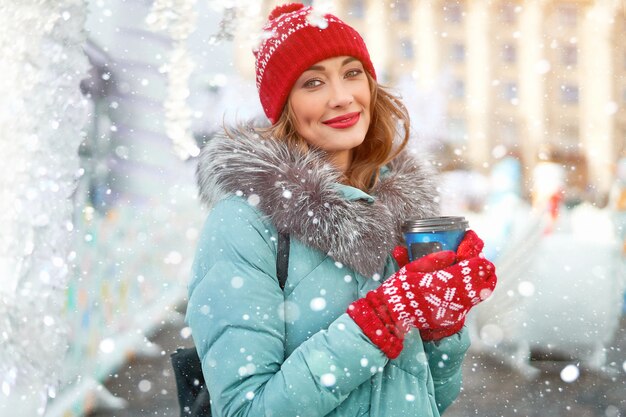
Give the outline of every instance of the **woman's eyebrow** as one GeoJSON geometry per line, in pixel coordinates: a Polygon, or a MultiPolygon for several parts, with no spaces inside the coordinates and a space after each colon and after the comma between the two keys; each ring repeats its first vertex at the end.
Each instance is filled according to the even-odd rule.
{"type": "Polygon", "coordinates": [[[324,71],[325,69],[325,67],[320,65],[315,65],[304,71],[324,71]]]}
{"type": "MultiPolygon", "coordinates": [[[[324,71],[326,68],[324,66],[320,65],[316,65],[312,66],[306,70],[304,71],[324,71]]],[[[356,61],[357,59],[353,57],[348,57],[342,62],[342,66],[343,66],[353,61],[356,61]]]]}

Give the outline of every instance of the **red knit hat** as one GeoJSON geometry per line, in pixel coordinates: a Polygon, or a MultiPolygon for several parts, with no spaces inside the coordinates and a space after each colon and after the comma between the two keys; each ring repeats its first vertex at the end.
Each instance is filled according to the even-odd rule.
{"type": "Polygon", "coordinates": [[[272,124],[277,122],[294,83],[303,72],[319,61],[338,56],[350,56],[359,59],[368,73],[376,80],[376,74],[364,41],[357,31],[332,14],[319,15],[309,6],[297,3],[291,3],[276,7],[270,14],[267,23],[262,29],[269,35],[253,52],[256,59],[256,84],[264,111],[272,124]]]}

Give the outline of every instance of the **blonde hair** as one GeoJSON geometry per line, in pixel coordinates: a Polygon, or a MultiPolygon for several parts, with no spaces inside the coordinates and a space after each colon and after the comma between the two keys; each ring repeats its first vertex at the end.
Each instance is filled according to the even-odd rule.
{"type": "MultiPolygon", "coordinates": [[[[366,72],[371,92],[371,112],[370,125],[362,144],[354,149],[351,165],[344,175],[343,183],[360,189],[367,192],[377,183],[380,169],[396,157],[404,148],[408,142],[410,129],[410,121],[407,109],[400,99],[389,92],[366,72]],[[401,138],[400,144],[394,145],[395,138],[401,138]]],[[[263,132],[277,140],[283,140],[292,148],[305,153],[308,149],[308,144],[298,133],[295,127],[295,116],[288,102],[285,106],[277,123],[263,132]]]]}

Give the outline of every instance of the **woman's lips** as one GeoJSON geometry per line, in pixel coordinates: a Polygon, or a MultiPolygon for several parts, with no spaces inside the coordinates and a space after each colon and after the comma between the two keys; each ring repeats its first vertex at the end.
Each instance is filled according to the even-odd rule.
{"type": "Polygon", "coordinates": [[[360,112],[353,112],[324,121],[322,123],[330,127],[337,129],[343,129],[348,128],[354,125],[359,121],[360,117],[360,112]]]}

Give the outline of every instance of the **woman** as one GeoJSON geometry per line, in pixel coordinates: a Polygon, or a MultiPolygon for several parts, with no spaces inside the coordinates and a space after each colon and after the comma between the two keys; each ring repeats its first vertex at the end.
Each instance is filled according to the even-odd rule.
{"type": "Polygon", "coordinates": [[[408,139],[409,122],[405,106],[379,86],[365,44],[356,31],[331,14],[320,21],[310,7],[291,3],[274,9],[265,28],[269,36],[256,51],[257,85],[262,106],[272,125],[269,129],[243,127],[211,140],[202,151],[198,172],[201,199],[211,208],[199,242],[190,286],[187,316],[202,363],[215,416],[438,416],[458,395],[461,379],[461,363],[470,342],[462,324],[468,309],[487,295],[476,292],[493,290],[496,280],[493,265],[479,256],[483,241],[469,231],[455,254],[449,251],[427,256],[403,267],[406,250],[397,250],[399,263],[390,254],[402,240],[401,225],[408,218],[438,215],[436,192],[431,169],[402,150],[408,139]],[[288,233],[291,238],[288,277],[283,292],[276,277],[277,232],[288,233]]]}

